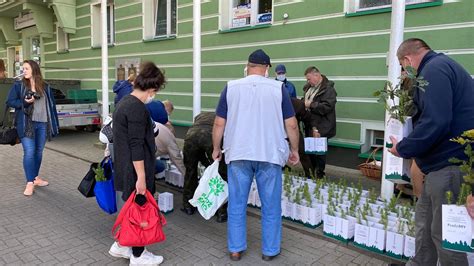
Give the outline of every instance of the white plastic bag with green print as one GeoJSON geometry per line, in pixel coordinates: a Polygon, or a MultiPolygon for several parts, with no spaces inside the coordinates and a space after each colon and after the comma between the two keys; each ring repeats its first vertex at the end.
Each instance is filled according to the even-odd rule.
{"type": "Polygon", "coordinates": [[[228,184],[221,177],[218,172],[219,165],[219,161],[215,160],[213,164],[206,168],[202,176],[199,181],[199,184],[194,194],[193,198],[189,200],[190,204],[198,209],[199,213],[207,220],[211,218],[222,205],[227,201],[228,195],[228,184]]]}

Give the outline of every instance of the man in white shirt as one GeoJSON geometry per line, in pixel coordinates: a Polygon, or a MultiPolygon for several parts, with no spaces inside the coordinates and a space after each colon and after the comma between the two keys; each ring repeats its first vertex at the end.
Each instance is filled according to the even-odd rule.
{"type": "Polygon", "coordinates": [[[242,253],[247,249],[246,236],[246,211],[248,195],[253,178],[255,176],[262,205],[262,260],[270,261],[280,254],[281,234],[281,207],[282,167],[288,162],[294,165],[299,162],[298,149],[298,131],[297,122],[289,94],[282,82],[267,78],[269,69],[271,65],[269,56],[261,49],[250,54],[247,65],[248,76],[242,79],[230,81],[222,92],[216,112],[213,131],[213,159],[218,160],[222,159],[221,147],[222,137],[224,137],[223,146],[225,153],[225,160],[228,165],[228,183],[229,187],[228,208],[228,247],[230,259],[236,261],[240,260],[242,253]],[[291,150],[285,138],[289,137],[291,150]]]}

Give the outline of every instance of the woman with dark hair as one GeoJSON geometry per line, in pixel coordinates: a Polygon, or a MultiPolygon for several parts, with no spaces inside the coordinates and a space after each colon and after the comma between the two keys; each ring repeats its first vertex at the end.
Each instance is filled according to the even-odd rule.
{"type": "MultiPolygon", "coordinates": [[[[114,182],[118,197],[118,206],[120,207],[132,194],[135,190],[137,195],[135,201],[140,205],[144,204],[146,200],[144,195],[148,189],[153,195],[155,191],[154,173],[155,175],[155,143],[153,127],[154,123],[145,105],[153,100],[157,92],[161,89],[165,82],[165,78],[162,71],[153,63],[149,62],[145,62],[141,66],[139,75],[135,79],[133,91],[121,99],[116,108],[113,115],[114,165],[114,182]]],[[[143,247],[122,247],[116,241],[109,250],[109,254],[116,257],[130,258],[130,265],[158,265],[163,261],[163,257],[154,255],[143,247]]]]}
{"type": "Polygon", "coordinates": [[[42,160],[42,154],[47,139],[50,140],[54,136],[58,134],[58,120],[55,102],[52,91],[49,85],[43,81],[40,69],[38,63],[32,60],[25,60],[23,64],[23,79],[14,83],[9,93],[6,103],[9,107],[15,108],[15,125],[24,150],[23,165],[27,183],[24,193],[25,196],[32,196],[35,186],[47,186],[48,182],[39,177],[39,172],[42,160]]]}

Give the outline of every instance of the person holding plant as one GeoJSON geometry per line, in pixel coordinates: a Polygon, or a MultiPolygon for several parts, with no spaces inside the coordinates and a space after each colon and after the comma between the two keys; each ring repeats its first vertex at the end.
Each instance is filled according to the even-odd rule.
{"type": "Polygon", "coordinates": [[[420,39],[413,38],[403,41],[396,53],[403,69],[412,68],[417,72],[416,77],[423,77],[427,84],[424,89],[416,88],[413,99],[418,112],[413,116],[414,130],[405,138],[399,142],[392,136],[390,137],[393,145],[389,150],[393,155],[408,159],[414,158],[421,171],[426,174],[422,192],[416,206],[415,222],[416,226],[416,254],[406,265],[436,265],[438,260],[443,265],[468,265],[466,254],[446,250],[441,247],[442,237],[442,204],[446,203],[445,193],[450,190],[457,199],[463,180],[459,166],[449,162],[450,158],[466,159],[463,147],[449,140],[460,136],[463,132],[474,127],[474,89],[473,80],[469,73],[459,64],[446,55],[432,51],[426,42],[420,39]]]}
{"type": "Polygon", "coordinates": [[[266,78],[266,74],[271,66],[270,58],[263,50],[259,49],[250,54],[247,65],[248,76],[241,79],[230,81],[222,92],[216,111],[213,130],[213,151],[212,156],[214,160],[222,160],[221,144],[224,137],[223,148],[225,152],[225,161],[228,165],[228,185],[229,189],[228,204],[228,247],[230,259],[236,261],[240,260],[243,252],[247,249],[246,232],[246,212],[247,202],[252,181],[255,177],[262,205],[262,259],[266,261],[272,260],[280,254],[281,236],[281,208],[282,168],[288,161],[291,165],[295,165],[299,162],[298,147],[298,129],[297,122],[288,92],[282,82],[266,78]],[[285,138],[289,138],[291,149],[285,138]]]}
{"type": "MultiPolygon", "coordinates": [[[[147,190],[153,194],[155,193],[155,152],[156,150],[153,127],[154,123],[151,118],[145,104],[150,103],[165,83],[165,78],[162,71],[153,63],[149,62],[145,62],[141,66],[139,75],[135,79],[133,91],[121,99],[116,108],[113,115],[114,165],[114,183],[117,193],[121,194],[121,199],[125,202],[135,192],[137,195],[136,200],[137,204],[142,205],[146,203],[145,195],[147,190]]],[[[110,255],[115,257],[130,258],[130,265],[158,265],[163,261],[163,257],[155,255],[148,251],[143,247],[122,247],[115,241],[109,251],[110,255]]]]}
{"type": "Polygon", "coordinates": [[[52,91],[49,85],[43,80],[39,66],[37,62],[33,60],[25,60],[23,64],[23,80],[15,82],[10,91],[5,105],[15,108],[15,125],[24,150],[23,162],[23,166],[26,178],[26,187],[23,194],[30,197],[34,192],[35,186],[41,187],[50,184],[39,177],[39,173],[42,161],[43,150],[47,139],[49,140],[58,134],[59,125],[55,102],[52,91]]]}

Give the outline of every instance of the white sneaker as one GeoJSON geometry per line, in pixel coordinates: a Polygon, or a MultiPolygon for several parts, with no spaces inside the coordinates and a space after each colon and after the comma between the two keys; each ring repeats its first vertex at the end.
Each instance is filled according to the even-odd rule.
{"type": "Polygon", "coordinates": [[[119,246],[118,242],[114,242],[114,243],[109,250],[109,254],[114,257],[118,258],[122,258],[129,259],[132,255],[132,248],[130,247],[125,247],[119,246]]]}
{"type": "Polygon", "coordinates": [[[132,255],[131,254],[130,261],[130,266],[147,265],[151,265],[156,266],[162,263],[163,261],[163,257],[161,256],[155,255],[145,249],[141,255],[140,257],[136,257],[132,255]]]}

